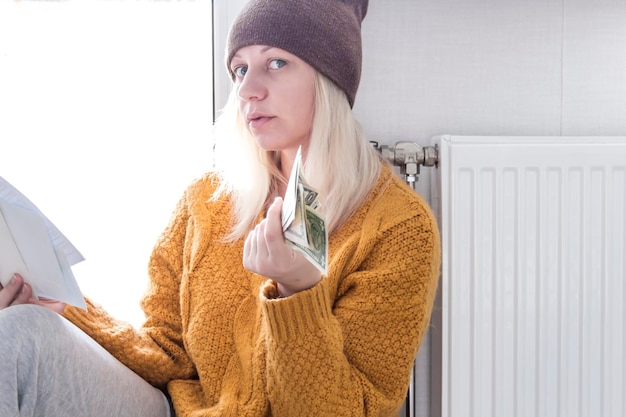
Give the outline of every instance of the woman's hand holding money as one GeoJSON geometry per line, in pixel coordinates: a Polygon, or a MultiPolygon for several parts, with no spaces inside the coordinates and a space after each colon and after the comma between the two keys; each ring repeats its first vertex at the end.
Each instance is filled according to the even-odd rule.
{"type": "Polygon", "coordinates": [[[321,272],[300,253],[286,244],[283,235],[281,216],[282,200],[279,196],[268,209],[267,216],[247,236],[244,247],[243,263],[245,268],[257,274],[270,278],[276,282],[279,294],[283,297],[311,288],[321,280],[321,272]]]}

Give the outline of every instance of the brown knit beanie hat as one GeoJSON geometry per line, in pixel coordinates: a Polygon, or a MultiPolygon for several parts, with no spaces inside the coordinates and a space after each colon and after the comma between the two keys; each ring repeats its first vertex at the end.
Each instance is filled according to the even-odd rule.
{"type": "Polygon", "coordinates": [[[240,48],[251,45],[266,45],[280,48],[298,56],[332,81],[345,93],[352,108],[361,76],[362,53],[361,40],[361,23],[367,12],[368,0],[249,0],[236,18],[228,35],[226,55],[226,67],[233,78],[229,65],[233,56],[240,48]]]}

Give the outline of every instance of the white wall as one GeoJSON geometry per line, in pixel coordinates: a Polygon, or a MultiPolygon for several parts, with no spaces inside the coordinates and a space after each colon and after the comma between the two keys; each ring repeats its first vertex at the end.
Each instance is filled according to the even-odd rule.
{"type": "Polygon", "coordinates": [[[107,308],[115,316],[137,325],[144,319],[138,301],[147,285],[147,262],[152,247],[187,184],[212,165],[210,131],[212,123],[212,46],[211,1],[108,1],[68,0],[64,1],[14,1],[0,2],[0,175],[24,192],[76,246],[87,259],[72,269],[84,293],[107,308]]]}
{"type": "Polygon", "coordinates": [[[619,0],[586,1],[582,0],[446,0],[442,1],[389,0],[370,2],[369,13],[363,24],[365,62],[361,87],[356,100],[355,111],[373,137],[391,141],[411,139],[420,142],[428,142],[430,137],[443,133],[475,135],[619,135],[626,131],[626,20],[626,2],[619,0]]]}

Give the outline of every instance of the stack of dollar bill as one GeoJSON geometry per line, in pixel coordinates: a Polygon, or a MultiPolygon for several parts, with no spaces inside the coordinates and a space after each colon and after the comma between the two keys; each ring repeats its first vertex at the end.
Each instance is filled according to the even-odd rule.
{"type": "Polygon", "coordinates": [[[301,253],[324,274],[328,274],[328,236],[324,217],[318,210],[320,206],[319,198],[319,192],[308,185],[302,176],[301,155],[302,150],[298,149],[287,187],[282,209],[282,225],[286,243],[301,253]]]}

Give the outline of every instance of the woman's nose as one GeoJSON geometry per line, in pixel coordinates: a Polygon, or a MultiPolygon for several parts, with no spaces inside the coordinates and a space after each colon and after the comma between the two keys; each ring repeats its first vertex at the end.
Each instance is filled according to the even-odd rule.
{"type": "Polygon", "coordinates": [[[262,100],[267,94],[267,86],[263,79],[263,75],[256,71],[249,68],[239,85],[238,92],[238,97],[242,100],[250,101],[253,100],[262,100]]]}

